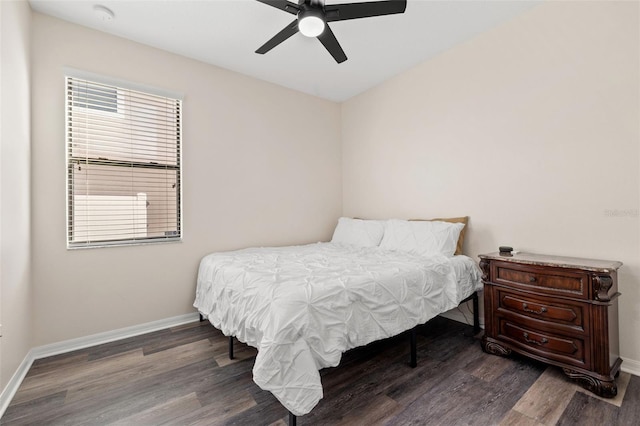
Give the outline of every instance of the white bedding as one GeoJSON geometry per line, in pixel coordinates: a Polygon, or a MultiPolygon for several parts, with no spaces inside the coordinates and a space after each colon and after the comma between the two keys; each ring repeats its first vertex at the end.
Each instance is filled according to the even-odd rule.
{"type": "Polygon", "coordinates": [[[271,391],[284,406],[295,415],[303,415],[311,411],[323,395],[318,369],[339,365],[343,351],[398,334],[453,308],[475,291],[482,288],[480,271],[473,260],[465,256],[446,257],[438,256],[424,257],[372,247],[360,247],[331,243],[318,243],[309,245],[277,248],[255,248],[211,254],[203,258],[200,264],[194,305],[213,325],[224,333],[257,348],[258,352],[253,370],[254,381],[263,389],[271,391]]]}

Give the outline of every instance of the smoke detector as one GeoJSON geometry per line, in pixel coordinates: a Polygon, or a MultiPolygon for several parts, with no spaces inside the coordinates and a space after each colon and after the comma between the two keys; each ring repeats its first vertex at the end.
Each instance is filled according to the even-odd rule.
{"type": "Polygon", "coordinates": [[[98,19],[104,22],[109,22],[113,20],[115,15],[114,14],[111,10],[104,6],[100,5],[94,5],[93,10],[98,19]]]}

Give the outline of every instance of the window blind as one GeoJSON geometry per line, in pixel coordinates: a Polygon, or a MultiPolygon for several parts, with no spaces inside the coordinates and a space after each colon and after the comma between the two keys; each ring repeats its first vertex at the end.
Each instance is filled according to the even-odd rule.
{"type": "Polygon", "coordinates": [[[181,100],[72,77],[66,77],[67,205],[67,247],[73,248],[158,242],[180,240],[182,235],[181,212],[181,100]]]}

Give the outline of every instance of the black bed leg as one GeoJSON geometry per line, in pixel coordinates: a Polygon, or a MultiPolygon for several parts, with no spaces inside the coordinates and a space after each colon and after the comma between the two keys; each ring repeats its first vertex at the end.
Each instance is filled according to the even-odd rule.
{"type": "Polygon", "coordinates": [[[416,337],[416,328],[413,328],[410,332],[410,367],[415,368],[417,365],[417,358],[416,337]]]}
{"type": "Polygon", "coordinates": [[[296,426],[297,420],[296,416],[289,411],[289,423],[288,421],[289,426],[296,426]]]}
{"type": "Polygon", "coordinates": [[[204,318],[202,314],[200,312],[199,317],[199,321],[202,322],[204,321],[204,318]]]}
{"type": "Polygon", "coordinates": [[[479,301],[478,292],[473,293],[473,315],[474,329],[474,333],[477,334],[480,332],[479,311],[479,301]]]}
{"type": "Polygon", "coordinates": [[[229,359],[234,359],[234,347],[233,349],[234,340],[233,336],[229,336],[229,346],[228,350],[229,354],[229,359]]]}

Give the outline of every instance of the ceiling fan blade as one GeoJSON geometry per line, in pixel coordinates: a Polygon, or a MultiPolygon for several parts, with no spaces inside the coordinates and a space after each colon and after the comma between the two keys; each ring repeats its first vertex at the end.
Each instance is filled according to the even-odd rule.
{"type": "Polygon", "coordinates": [[[330,22],[371,17],[394,14],[404,13],[406,9],[406,0],[392,0],[388,1],[380,1],[353,3],[330,5],[325,6],[326,21],[330,22]]]}
{"type": "Polygon", "coordinates": [[[297,18],[287,26],[259,48],[257,49],[255,53],[264,54],[266,53],[278,45],[298,32],[298,23],[297,18]]]}
{"type": "Polygon", "coordinates": [[[256,0],[264,4],[266,4],[284,11],[295,15],[299,12],[300,8],[297,4],[290,2],[286,0],[256,0]]]}
{"type": "Polygon", "coordinates": [[[337,40],[334,34],[327,24],[321,35],[317,37],[320,41],[333,57],[337,63],[341,63],[347,60],[347,57],[337,40]]]}

